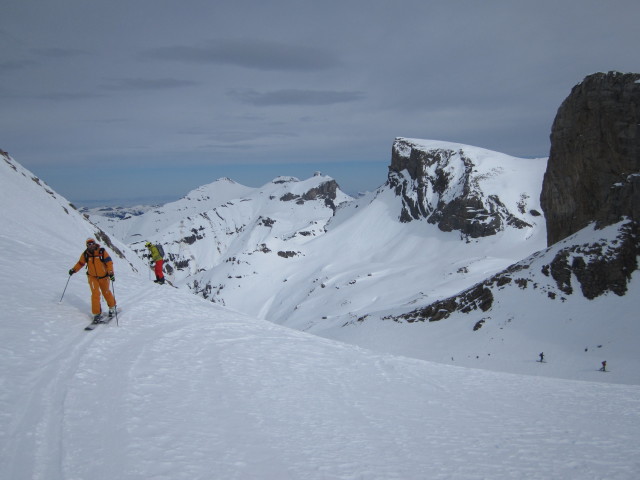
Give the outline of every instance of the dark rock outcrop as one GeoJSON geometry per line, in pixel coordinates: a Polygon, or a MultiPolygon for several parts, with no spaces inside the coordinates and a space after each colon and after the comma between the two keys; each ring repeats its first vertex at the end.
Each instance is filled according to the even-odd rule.
{"type": "Polygon", "coordinates": [[[335,180],[330,180],[322,183],[316,187],[311,189],[304,194],[302,198],[306,201],[320,199],[324,199],[325,205],[335,211],[336,210],[336,206],[334,202],[337,196],[337,190],[340,188],[335,180]]]}
{"type": "Polygon", "coordinates": [[[401,200],[402,206],[399,218],[401,222],[407,223],[414,220],[425,219],[445,232],[458,231],[465,237],[477,238],[493,235],[502,230],[508,225],[518,228],[532,227],[530,224],[510,212],[497,196],[482,192],[478,187],[478,178],[473,160],[467,156],[462,149],[456,150],[449,148],[434,148],[426,149],[415,144],[410,139],[398,138],[394,142],[387,184],[401,200]]]}
{"type": "MultiPolygon", "coordinates": [[[[468,313],[479,310],[485,312],[490,310],[494,301],[494,290],[504,287],[512,282],[514,273],[530,267],[527,265],[520,265],[516,264],[484,281],[473,286],[453,296],[440,300],[421,308],[399,315],[392,315],[381,318],[385,320],[403,321],[409,323],[426,321],[430,322],[439,321],[448,317],[455,312],[468,313]]],[[[358,320],[364,321],[364,317],[358,320]]]]}
{"type": "Polygon", "coordinates": [[[559,290],[566,294],[573,294],[572,278],[577,279],[583,296],[591,300],[609,291],[621,296],[626,294],[627,286],[633,272],[638,269],[637,258],[640,253],[640,240],[637,223],[631,221],[621,225],[616,239],[612,243],[598,242],[582,245],[573,245],[560,250],[542,272],[554,279],[559,290]]]}
{"type": "Polygon", "coordinates": [[[296,200],[296,203],[300,204],[304,204],[305,201],[324,200],[325,205],[335,211],[337,207],[334,202],[337,196],[337,190],[340,188],[335,180],[331,180],[322,183],[304,193],[302,196],[291,193],[292,192],[287,193],[280,198],[281,201],[291,201],[296,200]]]}
{"type": "Polygon", "coordinates": [[[600,227],[618,222],[625,216],[637,222],[640,212],[640,74],[625,74],[611,72],[591,75],[573,89],[558,111],[552,127],[550,156],[541,194],[541,205],[544,211],[547,224],[547,242],[551,245],[594,222],[600,227]]]}

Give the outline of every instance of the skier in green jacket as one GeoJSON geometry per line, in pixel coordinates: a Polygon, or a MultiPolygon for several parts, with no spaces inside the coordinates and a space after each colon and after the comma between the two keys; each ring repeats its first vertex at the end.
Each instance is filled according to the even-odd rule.
{"type": "Polygon", "coordinates": [[[157,246],[152,244],[151,242],[146,242],[145,245],[149,252],[151,260],[151,264],[154,268],[156,279],[153,283],[164,284],[165,282],[163,271],[163,252],[159,251],[157,246]]]}

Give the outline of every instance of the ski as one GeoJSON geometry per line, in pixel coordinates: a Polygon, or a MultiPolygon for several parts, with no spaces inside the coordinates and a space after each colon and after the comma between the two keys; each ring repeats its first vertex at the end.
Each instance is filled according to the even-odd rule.
{"type": "MultiPolygon", "coordinates": [[[[97,326],[110,323],[115,317],[116,319],[116,315],[110,317],[102,313],[98,321],[93,321],[88,325],[86,326],[84,330],[89,331],[90,331],[94,330],[97,326]]],[[[120,315],[121,311],[119,308],[116,312],[120,315]]]]}
{"type": "Polygon", "coordinates": [[[85,327],[85,330],[89,331],[94,329],[99,325],[104,322],[104,315],[101,314],[101,315],[98,320],[93,320],[90,324],[85,327]]]}

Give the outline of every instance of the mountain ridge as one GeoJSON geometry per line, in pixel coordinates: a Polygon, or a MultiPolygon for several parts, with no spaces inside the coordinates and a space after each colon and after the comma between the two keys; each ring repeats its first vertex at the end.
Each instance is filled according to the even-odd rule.
{"type": "MultiPolygon", "coordinates": [[[[442,221],[435,232],[429,225],[436,223],[425,217],[411,225],[403,220],[409,188],[416,187],[408,182],[400,195],[396,180],[407,173],[391,168],[388,181],[374,192],[357,199],[342,194],[335,180],[318,174],[304,181],[289,177],[279,177],[262,187],[249,191],[249,195],[228,201],[209,210],[203,208],[195,215],[176,217],[160,208],[135,218],[142,231],[130,235],[130,246],[140,254],[144,254],[143,241],[162,243],[167,254],[169,276],[176,285],[185,285],[204,297],[237,309],[248,308],[242,292],[249,289],[262,299],[250,303],[248,313],[267,316],[277,322],[289,322],[301,306],[284,301],[283,296],[300,297],[300,292],[316,291],[316,285],[326,283],[327,275],[321,273],[338,259],[350,269],[367,269],[367,256],[359,260],[365,250],[380,258],[393,256],[391,250],[402,247],[405,232],[415,239],[408,252],[399,256],[401,262],[408,263],[422,250],[421,239],[431,242],[433,249],[444,248],[449,241],[456,243],[460,240],[479,251],[472,253],[474,267],[456,265],[457,276],[484,275],[480,265],[496,270],[496,263],[504,266],[519,259],[521,252],[530,253],[541,247],[544,226],[536,212],[539,208],[536,199],[546,159],[525,160],[475,147],[447,142],[395,139],[394,152],[399,151],[398,144],[426,154],[434,149],[466,161],[466,168],[447,168],[446,162],[434,169],[435,183],[447,183],[452,171],[458,170],[457,185],[439,192],[437,201],[429,207],[431,213],[442,218],[451,204],[457,202],[465,209],[474,201],[473,213],[461,221],[477,229],[479,225],[488,225],[482,238],[476,238],[467,231],[442,228],[442,221]],[[285,292],[260,294],[260,276],[277,281],[285,292]],[[171,217],[174,225],[160,230],[155,219],[144,227],[143,220],[155,216],[171,217]],[[519,192],[507,195],[497,189],[503,184],[515,185],[519,192]],[[294,294],[288,294],[287,282],[293,277],[297,278],[294,294]],[[364,211],[374,212],[363,222],[352,217],[364,211]],[[519,179],[514,173],[525,168],[524,179],[519,179]],[[328,234],[335,244],[318,240],[328,234]],[[261,203],[260,209],[247,207],[256,201],[261,203]],[[528,247],[513,246],[515,239],[528,247]],[[346,258],[340,251],[349,251],[352,258],[346,258]],[[286,265],[275,257],[289,259],[286,265]],[[505,260],[503,253],[514,250],[505,260]],[[275,302],[272,308],[264,308],[270,302],[275,302]],[[345,223],[353,223],[345,232],[345,223]],[[500,255],[491,254],[500,248],[500,255]],[[500,203],[501,209],[492,208],[500,203]]],[[[96,222],[108,229],[113,220],[105,222],[96,222]]],[[[331,312],[323,312],[322,317],[334,316],[331,312]]],[[[464,245],[456,255],[465,255],[464,245]]],[[[202,188],[215,189],[215,183],[202,188]]],[[[192,213],[194,206],[183,208],[192,213]]],[[[350,315],[361,315],[357,312],[345,312],[350,315]]],[[[387,282],[399,281],[391,276],[387,282]]],[[[429,262],[427,257],[417,263],[429,262]]],[[[355,276],[369,275],[363,271],[355,276]]]]}

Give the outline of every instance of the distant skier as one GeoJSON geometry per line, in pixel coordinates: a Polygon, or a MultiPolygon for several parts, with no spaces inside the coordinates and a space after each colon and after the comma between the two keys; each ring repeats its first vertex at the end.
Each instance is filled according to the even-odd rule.
{"type": "Polygon", "coordinates": [[[91,238],[86,240],[86,250],[82,253],[78,262],[69,271],[69,275],[73,275],[86,265],[87,269],[87,277],[91,292],[92,313],[94,317],[94,322],[99,322],[102,313],[101,304],[101,294],[105,299],[109,308],[109,317],[115,316],[116,301],[114,296],[110,289],[109,280],[115,281],[113,266],[112,260],[107,251],[98,244],[95,239],[91,238]]]}
{"type": "Polygon", "coordinates": [[[153,283],[164,284],[165,280],[163,272],[163,252],[159,251],[158,247],[147,241],[145,244],[146,248],[149,250],[149,254],[151,259],[151,265],[154,269],[156,279],[153,283]]]}
{"type": "Polygon", "coordinates": [[[602,362],[602,368],[601,366],[600,371],[606,372],[606,364],[607,364],[606,360],[602,362]]]}
{"type": "Polygon", "coordinates": [[[540,363],[544,362],[544,354],[542,351],[539,355],[539,362],[542,362],[540,363]]]}

